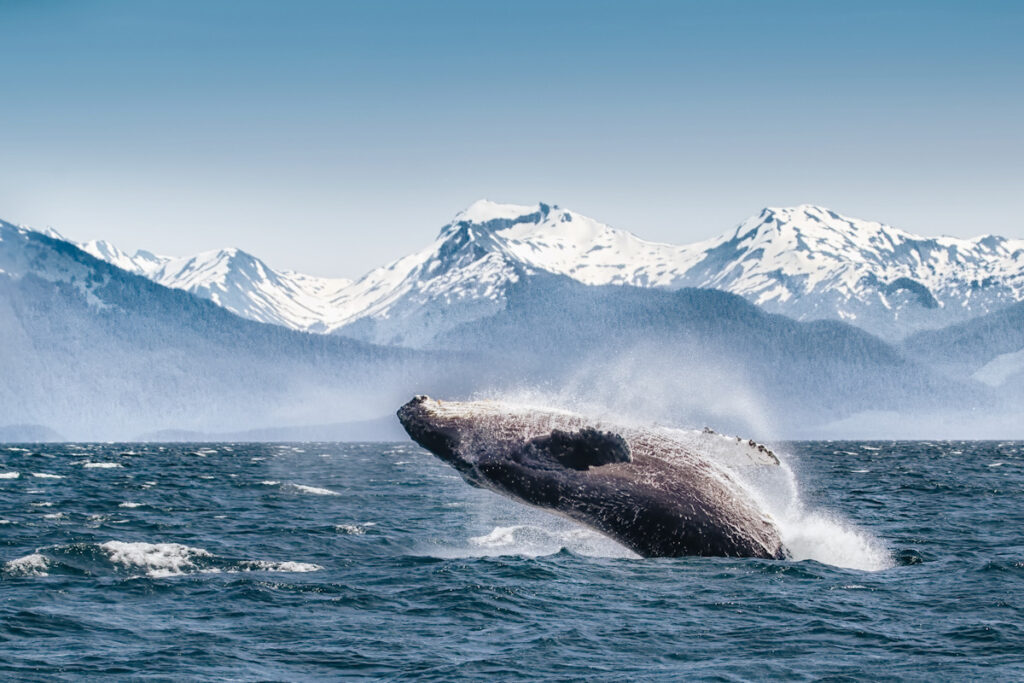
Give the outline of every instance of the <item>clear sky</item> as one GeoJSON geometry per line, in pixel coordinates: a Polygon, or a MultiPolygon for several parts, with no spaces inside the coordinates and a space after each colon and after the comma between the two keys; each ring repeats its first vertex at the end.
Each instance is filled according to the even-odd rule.
{"type": "Polygon", "coordinates": [[[480,197],[511,203],[555,202],[649,239],[685,243],[724,232],[764,206],[814,203],[925,234],[1024,236],[1024,2],[658,2],[446,1],[284,2],[0,0],[0,218],[55,229],[75,239],[106,238],[125,248],[181,255],[223,246],[240,246],[279,268],[350,277],[425,245],[454,213],[480,197]]]}

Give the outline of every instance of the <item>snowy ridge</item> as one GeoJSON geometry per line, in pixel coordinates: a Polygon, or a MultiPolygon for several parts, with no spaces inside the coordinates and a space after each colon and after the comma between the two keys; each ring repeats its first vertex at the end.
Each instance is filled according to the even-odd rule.
{"type": "Polygon", "coordinates": [[[918,236],[880,223],[848,218],[821,207],[806,205],[793,208],[768,208],[741,224],[735,231],[707,244],[699,264],[687,270],[682,281],[685,285],[721,289],[740,295],[768,310],[803,320],[836,318],[846,320],[884,337],[897,340],[918,329],[938,327],[987,313],[1024,298],[1024,241],[988,235],[969,240],[948,237],[930,238],[918,236]]]}
{"type": "Polygon", "coordinates": [[[259,259],[243,251],[233,248],[208,251],[186,258],[158,256],[142,249],[131,256],[105,240],[76,244],[86,252],[130,272],[141,275],[167,287],[185,290],[207,299],[245,318],[313,332],[327,332],[324,321],[330,317],[330,299],[352,282],[342,278],[323,278],[285,271],[275,271],[259,259]]]}
{"type": "MultiPolygon", "coordinates": [[[[29,274],[48,282],[68,283],[82,294],[89,306],[99,309],[107,308],[107,304],[95,295],[95,290],[107,284],[108,279],[105,275],[98,278],[88,266],[69,260],[58,262],[50,259],[47,246],[39,244],[34,231],[24,226],[19,226],[0,220],[0,278],[18,280],[29,274]]],[[[54,230],[39,231],[47,237],[57,240],[66,241],[54,230]]]]}
{"type": "Polygon", "coordinates": [[[587,284],[669,288],[696,287],[719,289],[740,295],[766,309],[802,320],[843,319],[891,340],[918,330],[938,327],[981,315],[1024,298],[1024,241],[990,236],[968,239],[920,237],[880,223],[848,218],[822,207],[767,208],[719,237],[684,246],[649,242],[566,209],[545,204],[522,206],[480,200],[455,216],[428,247],[373,271],[355,281],[315,277],[272,269],[257,258],[235,248],[207,252],[180,260],[140,251],[131,256],[102,240],[77,245],[90,254],[164,285],[193,292],[247,318],[312,332],[337,332],[377,343],[422,346],[455,325],[488,316],[503,308],[508,287],[533,273],[555,273],[587,284]]]}

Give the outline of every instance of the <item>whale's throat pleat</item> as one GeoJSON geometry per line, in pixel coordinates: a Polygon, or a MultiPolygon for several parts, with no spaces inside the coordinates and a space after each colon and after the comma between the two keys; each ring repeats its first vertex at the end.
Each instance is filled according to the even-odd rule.
{"type": "Polygon", "coordinates": [[[566,467],[578,470],[586,470],[590,468],[616,463],[626,463],[632,460],[629,447],[626,441],[621,435],[588,427],[571,432],[556,429],[548,435],[532,439],[529,446],[537,455],[545,455],[566,467]]]}

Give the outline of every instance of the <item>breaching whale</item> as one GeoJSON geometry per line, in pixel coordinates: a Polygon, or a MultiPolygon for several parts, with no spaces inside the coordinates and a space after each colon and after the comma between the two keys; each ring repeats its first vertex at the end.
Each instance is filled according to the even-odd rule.
{"type": "Polygon", "coordinates": [[[597,530],[644,557],[715,556],[781,559],[787,556],[778,529],[769,516],[759,510],[745,488],[724,464],[773,467],[779,464],[774,454],[763,446],[726,437],[709,431],[691,433],[658,428],[614,427],[568,412],[519,407],[493,401],[449,402],[418,395],[398,410],[398,418],[413,440],[456,469],[468,483],[568,517],[597,530]]]}

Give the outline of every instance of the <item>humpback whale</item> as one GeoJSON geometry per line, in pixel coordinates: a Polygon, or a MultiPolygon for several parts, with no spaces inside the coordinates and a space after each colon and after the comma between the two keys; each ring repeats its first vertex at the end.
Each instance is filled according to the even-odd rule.
{"type": "Polygon", "coordinates": [[[778,467],[778,458],[764,446],[711,432],[686,432],[654,427],[613,426],[568,412],[520,407],[493,401],[449,402],[418,395],[398,410],[398,418],[412,439],[458,471],[467,483],[569,517],[606,535],[644,557],[712,556],[782,559],[787,555],[777,527],[769,516],[761,511],[729,467],[778,467]]]}

